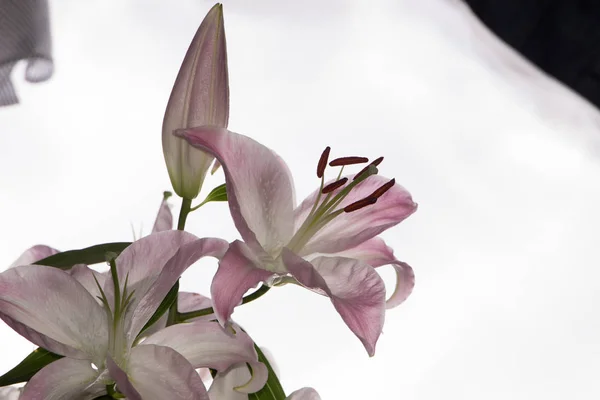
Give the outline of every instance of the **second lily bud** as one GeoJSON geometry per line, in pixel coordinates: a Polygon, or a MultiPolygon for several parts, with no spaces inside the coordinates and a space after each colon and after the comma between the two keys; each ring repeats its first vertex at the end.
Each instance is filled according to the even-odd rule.
{"type": "Polygon", "coordinates": [[[162,135],[163,149],[165,160],[174,191],[183,198],[192,199],[197,197],[213,158],[211,155],[192,147],[184,140],[172,134],[174,130],[204,126],[227,127],[229,115],[229,92],[226,41],[225,36],[222,5],[217,3],[208,13],[201,24],[186,54],[172,90],[163,120],[162,135]]]}

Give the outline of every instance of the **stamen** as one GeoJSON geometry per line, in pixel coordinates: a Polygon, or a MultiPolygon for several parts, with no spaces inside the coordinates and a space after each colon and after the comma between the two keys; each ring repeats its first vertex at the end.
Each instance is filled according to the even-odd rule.
{"type": "Polygon", "coordinates": [[[355,202],[345,207],[344,207],[343,211],[347,213],[353,212],[368,206],[376,203],[378,198],[374,197],[367,197],[363,199],[355,202]]]}
{"type": "Polygon", "coordinates": [[[379,157],[373,161],[368,165],[356,174],[353,179],[354,180],[361,176],[370,166],[377,166],[383,161],[384,157],[379,157]]]}
{"type": "Polygon", "coordinates": [[[318,178],[322,178],[326,167],[329,156],[330,150],[331,150],[329,146],[327,146],[323,152],[319,160],[317,168],[317,176],[318,178]]]}
{"type": "Polygon", "coordinates": [[[374,191],[369,197],[373,197],[378,198],[380,197],[386,192],[394,186],[395,182],[395,178],[394,178],[389,181],[374,191]]]}
{"type": "Polygon", "coordinates": [[[344,177],[344,178],[329,184],[322,189],[321,191],[324,195],[325,194],[332,192],[345,184],[348,180],[348,178],[344,177]]]}
{"type": "Polygon", "coordinates": [[[364,157],[361,157],[352,156],[348,157],[345,157],[337,158],[333,160],[328,164],[331,166],[340,166],[358,164],[368,162],[368,158],[364,157]]]}
{"type": "Polygon", "coordinates": [[[382,156],[376,159],[372,162],[371,161],[371,165],[377,166],[383,161],[384,157],[382,156]]]}

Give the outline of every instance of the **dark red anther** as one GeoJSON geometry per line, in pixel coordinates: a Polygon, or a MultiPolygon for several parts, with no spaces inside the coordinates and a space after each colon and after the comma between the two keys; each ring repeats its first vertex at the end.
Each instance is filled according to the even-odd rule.
{"type": "Polygon", "coordinates": [[[355,211],[376,203],[378,198],[374,197],[367,197],[363,199],[355,202],[345,207],[344,207],[343,211],[349,213],[355,211]]]}
{"type": "Polygon", "coordinates": [[[384,157],[379,157],[371,162],[370,164],[365,167],[354,176],[353,180],[357,179],[359,177],[371,166],[377,166],[383,161],[384,157]]]}
{"type": "Polygon", "coordinates": [[[369,197],[373,197],[378,198],[380,197],[386,192],[394,186],[395,182],[395,178],[394,178],[389,181],[374,191],[369,197]]]}
{"type": "Polygon", "coordinates": [[[349,179],[345,177],[337,181],[331,183],[327,185],[322,189],[322,194],[327,194],[337,189],[345,184],[348,180],[349,179]]]}
{"type": "Polygon", "coordinates": [[[371,162],[371,165],[377,166],[383,161],[384,157],[382,156],[378,158],[371,162]]]}
{"type": "Polygon", "coordinates": [[[317,168],[317,174],[318,178],[322,178],[328,161],[330,150],[331,150],[329,146],[327,146],[323,152],[319,160],[317,168]]]}
{"type": "Polygon", "coordinates": [[[350,156],[349,157],[345,157],[337,158],[333,160],[328,164],[331,166],[341,166],[357,164],[368,162],[368,158],[364,157],[350,156]]]}

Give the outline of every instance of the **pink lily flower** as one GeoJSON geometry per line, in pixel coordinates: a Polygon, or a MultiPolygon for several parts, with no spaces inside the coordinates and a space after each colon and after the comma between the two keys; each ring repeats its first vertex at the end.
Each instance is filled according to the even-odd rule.
{"type": "Polygon", "coordinates": [[[211,155],[192,149],[187,142],[173,135],[174,130],[207,125],[226,128],[229,116],[229,91],[227,57],[222,5],[218,3],[208,12],[191,43],[174,84],[164,117],[162,131],[162,141],[165,160],[174,191],[183,198],[192,199],[198,195],[213,158],[211,155]]]}
{"type": "Polygon", "coordinates": [[[245,362],[251,364],[254,374],[247,386],[251,389],[266,382],[267,374],[266,367],[258,361],[252,340],[243,332],[223,329],[218,323],[207,321],[179,324],[161,330],[139,341],[140,332],[182,273],[199,258],[207,256],[222,258],[229,244],[221,239],[209,238],[199,239],[189,233],[178,231],[167,231],[150,235],[135,242],[122,252],[111,264],[111,274],[104,276],[80,265],[70,273],[49,267],[34,265],[17,266],[0,274],[0,317],[17,332],[35,344],[64,357],[43,368],[25,385],[21,400],[92,399],[107,392],[107,385],[115,385],[129,399],[160,400],[167,399],[184,399],[207,400],[209,396],[195,368],[209,367],[221,372],[238,363],[245,362]]]}
{"type": "MultiPolygon", "coordinates": [[[[194,146],[215,156],[224,169],[230,211],[236,226],[244,241],[234,241],[220,263],[211,287],[211,293],[217,317],[222,324],[226,323],[248,289],[256,286],[260,281],[272,284],[296,282],[316,292],[329,297],[344,321],[362,342],[371,357],[383,326],[385,310],[385,285],[373,267],[387,263],[395,263],[399,283],[389,302],[396,306],[407,297],[414,284],[414,275],[409,265],[397,261],[389,248],[376,235],[397,224],[413,213],[417,207],[408,192],[394,181],[375,174],[380,158],[354,176],[340,178],[326,185],[324,181],[324,173],[329,154],[329,147],[323,154],[317,167],[317,175],[321,180],[321,187],[296,207],[294,203],[293,182],[286,165],[274,152],[250,138],[222,129],[206,127],[175,132],[194,146]]],[[[333,160],[330,165],[346,165],[367,160],[358,156],[333,160]]]]}

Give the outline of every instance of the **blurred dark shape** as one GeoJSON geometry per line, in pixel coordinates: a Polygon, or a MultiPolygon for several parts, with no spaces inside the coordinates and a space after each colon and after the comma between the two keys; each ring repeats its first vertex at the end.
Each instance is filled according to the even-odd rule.
{"type": "Polygon", "coordinates": [[[48,5],[48,0],[0,0],[0,106],[9,105],[19,103],[11,79],[11,72],[16,63],[25,59],[27,63],[25,74],[25,79],[29,82],[40,82],[50,78],[53,71],[53,64],[51,56],[51,42],[48,5]]]}
{"type": "Polygon", "coordinates": [[[574,90],[600,108],[600,1],[596,0],[464,0],[482,22],[504,41],[543,70],[574,90]]]}

